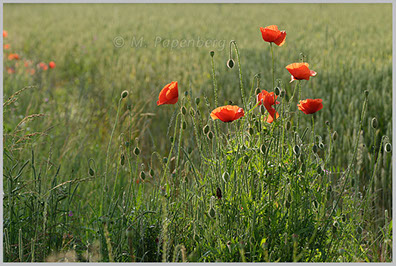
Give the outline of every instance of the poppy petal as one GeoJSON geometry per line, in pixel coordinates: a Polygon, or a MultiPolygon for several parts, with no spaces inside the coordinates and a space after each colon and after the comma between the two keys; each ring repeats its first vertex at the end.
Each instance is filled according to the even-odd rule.
{"type": "Polygon", "coordinates": [[[282,46],[285,42],[286,36],[286,32],[284,31],[283,30],[276,40],[274,40],[274,43],[279,46],[282,46]]]}

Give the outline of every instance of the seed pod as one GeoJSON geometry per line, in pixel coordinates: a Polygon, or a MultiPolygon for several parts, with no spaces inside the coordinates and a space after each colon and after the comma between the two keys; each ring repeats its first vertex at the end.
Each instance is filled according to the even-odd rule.
{"type": "Polygon", "coordinates": [[[371,121],[371,125],[373,129],[376,129],[378,126],[378,120],[374,117],[371,121]]]}
{"type": "Polygon", "coordinates": [[[213,139],[213,135],[214,136],[212,131],[209,131],[207,135],[207,136],[211,141],[213,139]]]}
{"type": "Polygon", "coordinates": [[[278,96],[280,95],[281,89],[278,87],[276,87],[274,91],[275,95],[278,96]]]}
{"type": "Polygon", "coordinates": [[[89,174],[90,176],[94,176],[95,173],[93,169],[90,167],[89,170],[89,174]]]}
{"type": "Polygon", "coordinates": [[[127,90],[124,90],[121,94],[121,98],[123,99],[127,97],[129,93],[127,90]]]}
{"type": "Polygon", "coordinates": [[[335,130],[332,135],[333,142],[334,140],[335,142],[338,137],[338,134],[335,130]]]}
{"type": "Polygon", "coordinates": [[[188,91],[185,91],[184,94],[187,98],[188,95],[188,91]]]}
{"type": "Polygon", "coordinates": [[[173,143],[174,141],[174,137],[172,136],[170,136],[170,142],[173,143]]]}
{"type": "Polygon", "coordinates": [[[140,153],[140,149],[137,147],[135,147],[134,152],[134,153],[137,157],[140,153]]]}
{"type": "Polygon", "coordinates": [[[154,177],[154,170],[152,169],[149,170],[149,175],[152,177],[154,177]]]}
{"type": "Polygon", "coordinates": [[[163,163],[166,164],[168,162],[168,158],[164,157],[163,159],[163,163]]]}
{"type": "Polygon", "coordinates": [[[249,129],[249,134],[252,136],[254,134],[254,130],[251,126],[249,129]]]}
{"type": "Polygon", "coordinates": [[[312,148],[312,151],[315,153],[317,153],[318,148],[316,144],[314,144],[312,148]]]}
{"type": "Polygon", "coordinates": [[[291,122],[289,121],[287,121],[286,124],[286,130],[290,130],[291,126],[291,122]]]}
{"type": "Polygon", "coordinates": [[[187,126],[187,125],[186,121],[183,121],[182,126],[183,130],[185,130],[187,126]]]}
{"type": "Polygon", "coordinates": [[[145,179],[146,176],[144,171],[141,171],[140,173],[140,177],[142,180],[146,180],[145,179]]]}
{"type": "Polygon", "coordinates": [[[208,133],[210,129],[209,125],[205,125],[204,129],[203,127],[203,132],[205,135],[208,134],[208,133]]]}
{"type": "Polygon", "coordinates": [[[260,147],[260,152],[263,154],[265,154],[266,148],[264,144],[263,143],[260,147]]]}
{"type": "Polygon", "coordinates": [[[293,149],[293,151],[297,157],[298,156],[300,155],[300,147],[297,145],[295,145],[293,149]]]}
{"type": "Polygon", "coordinates": [[[392,151],[392,147],[391,143],[387,143],[385,146],[385,148],[384,148],[387,153],[390,153],[392,151]]]}
{"type": "Polygon", "coordinates": [[[213,57],[214,57],[215,52],[213,51],[214,50],[210,51],[210,56],[213,57]]]}
{"type": "Polygon", "coordinates": [[[260,88],[257,87],[255,90],[255,93],[256,95],[260,93],[261,89],[260,91],[260,88]]]}
{"type": "Polygon", "coordinates": [[[194,99],[196,100],[195,101],[196,105],[199,105],[200,103],[200,98],[198,97],[194,99]]]}
{"type": "Polygon", "coordinates": [[[183,105],[181,108],[181,113],[184,115],[186,115],[187,111],[185,107],[183,105]]]}
{"type": "Polygon", "coordinates": [[[120,160],[120,164],[123,166],[125,162],[125,155],[123,154],[121,154],[120,160]]]}
{"type": "Polygon", "coordinates": [[[231,69],[234,67],[234,60],[233,59],[229,59],[227,62],[227,67],[231,69]]]}
{"type": "Polygon", "coordinates": [[[216,195],[218,199],[221,199],[222,197],[222,192],[220,188],[218,187],[217,186],[216,195]]]}
{"type": "Polygon", "coordinates": [[[222,178],[224,182],[228,182],[229,178],[229,176],[228,172],[224,172],[222,176],[222,178]]]}

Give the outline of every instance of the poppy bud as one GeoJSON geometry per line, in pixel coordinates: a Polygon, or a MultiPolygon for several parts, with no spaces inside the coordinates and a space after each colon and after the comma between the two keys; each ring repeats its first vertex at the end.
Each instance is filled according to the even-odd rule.
{"type": "Polygon", "coordinates": [[[317,152],[318,148],[316,144],[314,144],[312,148],[312,150],[315,154],[317,152]]]}
{"type": "Polygon", "coordinates": [[[249,134],[252,136],[254,133],[254,131],[252,127],[250,127],[249,130],[249,134]]]}
{"type": "Polygon", "coordinates": [[[274,91],[276,96],[279,96],[281,91],[279,87],[276,87],[274,91]]]}
{"type": "Polygon", "coordinates": [[[385,146],[385,151],[388,153],[390,153],[392,149],[392,147],[391,143],[387,143],[385,146]]]}
{"type": "Polygon", "coordinates": [[[123,166],[125,162],[125,158],[124,154],[121,154],[120,163],[122,166],[123,166]]]}
{"type": "Polygon", "coordinates": [[[188,96],[188,91],[185,91],[184,94],[186,96],[188,96]]]}
{"type": "Polygon", "coordinates": [[[186,121],[183,121],[182,126],[183,130],[186,129],[187,125],[186,121]]]}
{"type": "Polygon", "coordinates": [[[203,133],[206,135],[209,131],[210,129],[208,125],[204,125],[206,126],[203,128],[203,133]]]}
{"type": "Polygon", "coordinates": [[[228,182],[229,176],[228,172],[224,172],[222,176],[222,178],[224,182],[228,182]]]}
{"type": "Polygon", "coordinates": [[[163,159],[163,163],[166,164],[168,162],[168,158],[164,157],[163,159]]]}
{"type": "Polygon", "coordinates": [[[137,147],[135,147],[134,152],[134,153],[137,157],[140,153],[140,149],[137,147]]]}
{"type": "Polygon", "coordinates": [[[338,134],[335,130],[332,135],[333,142],[334,141],[337,139],[338,135],[338,134]]]}
{"type": "Polygon", "coordinates": [[[215,218],[216,213],[214,209],[212,207],[208,210],[210,211],[208,212],[210,217],[213,218],[215,218]]]}
{"type": "Polygon", "coordinates": [[[285,90],[281,90],[280,95],[280,97],[283,97],[281,98],[285,97],[286,93],[286,91],[285,90]]]}
{"type": "Polygon", "coordinates": [[[324,149],[324,145],[321,141],[319,144],[319,148],[322,149],[324,149]]]}
{"type": "Polygon", "coordinates": [[[181,113],[184,115],[186,115],[187,111],[185,107],[183,105],[181,108],[181,113]]]}
{"type": "Polygon", "coordinates": [[[260,107],[260,112],[263,116],[265,112],[265,107],[262,105],[260,105],[259,109],[260,107]]]}
{"type": "Polygon", "coordinates": [[[229,59],[227,62],[227,67],[231,69],[233,68],[234,64],[234,60],[233,59],[229,59]]]}
{"type": "Polygon", "coordinates": [[[91,168],[89,168],[89,174],[90,176],[94,176],[94,174],[95,174],[93,169],[91,168]]]}
{"type": "Polygon", "coordinates": [[[255,90],[255,93],[256,95],[260,93],[261,89],[260,91],[260,88],[257,87],[255,90]]]}
{"type": "Polygon", "coordinates": [[[172,136],[170,136],[170,142],[173,143],[174,141],[174,137],[172,136]]]}
{"type": "Polygon", "coordinates": [[[121,98],[123,99],[127,97],[129,93],[127,90],[124,90],[121,94],[121,98]]]}
{"type": "Polygon", "coordinates": [[[330,126],[330,122],[328,120],[325,122],[326,126],[330,126]]]}
{"type": "Polygon", "coordinates": [[[266,154],[265,153],[266,148],[264,144],[263,143],[260,147],[260,151],[262,154],[266,154]]]}
{"type": "Polygon", "coordinates": [[[195,101],[196,105],[199,105],[200,101],[200,98],[198,97],[194,99],[196,100],[195,101]]]}
{"type": "Polygon", "coordinates": [[[155,170],[151,169],[149,171],[150,176],[153,177],[154,177],[154,171],[155,170]]]}
{"type": "Polygon", "coordinates": [[[209,131],[207,135],[207,136],[211,141],[213,138],[213,132],[211,131],[209,131]]]}
{"type": "Polygon", "coordinates": [[[146,176],[144,171],[141,171],[140,173],[140,177],[142,180],[146,180],[145,179],[146,176]]]}
{"type": "Polygon", "coordinates": [[[315,199],[313,202],[315,208],[318,208],[318,203],[315,199]]]}
{"type": "Polygon", "coordinates": [[[212,50],[211,52],[210,50],[210,56],[213,57],[214,57],[214,53],[216,53],[212,50]]]}
{"type": "Polygon", "coordinates": [[[218,199],[221,199],[222,197],[222,192],[220,188],[218,187],[217,186],[216,195],[218,199]]]}
{"type": "Polygon", "coordinates": [[[368,97],[369,93],[369,92],[370,91],[366,90],[363,92],[365,93],[365,97],[368,97]]]}
{"type": "Polygon", "coordinates": [[[378,126],[378,122],[376,118],[374,117],[371,122],[371,125],[373,129],[376,129],[378,126]]]}
{"type": "Polygon", "coordinates": [[[300,155],[300,147],[297,145],[295,145],[293,149],[293,151],[297,157],[298,156],[300,155]]]}
{"type": "Polygon", "coordinates": [[[290,130],[291,126],[291,122],[289,121],[287,121],[286,124],[286,130],[290,130]]]}

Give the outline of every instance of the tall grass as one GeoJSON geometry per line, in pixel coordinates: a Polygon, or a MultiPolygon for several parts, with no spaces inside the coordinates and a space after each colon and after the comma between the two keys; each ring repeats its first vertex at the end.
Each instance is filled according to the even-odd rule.
{"type": "Polygon", "coordinates": [[[37,5],[8,5],[4,16],[11,43],[24,57],[38,61],[55,58],[57,69],[31,76],[16,65],[16,74],[4,74],[4,93],[9,98],[4,104],[4,199],[4,261],[231,261],[391,261],[392,249],[390,135],[391,97],[390,7],[386,5],[344,5],[341,11],[337,5],[220,5],[106,6],[96,5],[86,14],[84,5],[64,5],[61,12],[55,6],[37,5]],[[224,50],[197,48],[173,50],[159,46],[136,49],[112,47],[112,37],[126,34],[129,27],[148,39],[159,33],[189,38],[204,36],[227,40],[224,50]],[[255,87],[273,92],[275,83],[280,91],[279,119],[270,124],[265,122],[266,113],[256,106],[255,87]],[[290,78],[283,66],[299,59],[301,50],[318,76],[306,82],[288,84],[290,78]],[[231,123],[212,121],[209,112],[230,100],[245,109],[245,116],[231,123]],[[280,24],[288,33],[285,46],[269,47],[261,39],[258,26],[280,24]],[[158,89],[171,79],[179,80],[179,101],[176,105],[154,107],[158,89]],[[38,15],[57,16],[62,31],[50,23],[43,33],[15,22],[25,11],[33,15],[30,24],[43,23],[38,15]],[[295,100],[313,95],[324,100],[324,108],[311,117],[297,111],[295,100]],[[285,15],[296,13],[321,23],[312,24],[302,20],[286,22],[273,15],[262,20],[262,11],[281,10],[285,15]],[[144,23],[148,13],[160,25],[157,30],[144,23]],[[191,24],[197,17],[197,10],[205,12],[210,19],[191,24]],[[225,66],[231,52],[237,64],[230,69],[225,66]],[[382,37],[374,42],[365,38],[371,31],[382,37]],[[177,16],[171,25],[159,12],[177,16]],[[212,28],[205,28],[206,22],[226,30],[219,34],[212,28]],[[104,15],[103,21],[92,20],[97,11],[104,15]],[[69,11],[77,17],[72,21],[63,13],[69,11]],[[355,30],[331,26],[350,24],[355,30]],[[81,32],[80,38],[69,38],[68,34],[81,32]],[[128,98],[119,97],[125,89],[129,91],[128,98]],[[370,25],[376,13],[380,21],[370,25]],[[134,14],[132,25],[127,14],[134,14]],[[378,126],[371,125],[375,115],[378,126]]]}

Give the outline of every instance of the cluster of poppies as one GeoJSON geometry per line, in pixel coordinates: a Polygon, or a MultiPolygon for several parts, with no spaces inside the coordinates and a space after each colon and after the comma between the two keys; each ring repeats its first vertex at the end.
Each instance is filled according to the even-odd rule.
{"type": "MultiPolygon", "coordinates": [[[[52,69],[56,67],[56,65],[54,61],[52,61],[47,64],[43,62],[38,63],[36,64],[36,68],[44,71],[48,70],[48,67],[52,69]]],[[[36,74],[36,69],[32,66],[34,65],[32,61],[30,60],[24,60],[24,65],[26,69],[26,72],[32,75],[36,74]]],[[[9,61],[19,61],[21,58],[19,54],[15,53],[8,53],[7,57],[9,61]]],[[[19,62],[16,62],[14,66],[12,67],[7,67],[6,69],[9,74],[11,74],[15,73],[15,67],[19,66],[19,62]]],[[[10,44],[4,44],[3,47],[4,52],[5,52],[11,48],[10,44]]],[[[5,30],[3,30],[3,39],[6,39],[8,36],[8,32],[5,30]]]]}
{"type": "MultiPolygon", "coordinates": [[[[269,124],[279,117],[279,114],[273,106],[280,103],[276,101],[278,96],[273,92],[269,92],[263,89],[257,96],[257,105],[263,105],[269,113],[266,120],[269,124]]],[[[237,106],[228,105],[215,108],[210,115],[213,120],[219,119],[224,122],[231,122],[244,116],[244,109],[237,106]]],[[[309,69],[309,64],[304,62],[300,63],[293,63],[286,66],[286,68],[291,75],[291,83],[295,80],[309,80],[310,77],[316,76],[316,72],[309,69]]],[[[278,46],[282,46],[285,42],[286,36],[286,31],[280,31],[276,25],[272,25],[264,28],[260,27],[263,40],[269,43],[274,43],[278,46]]],[[[170,104],[175,104],[178,100],[178,83],[175,81],[166,85],[161,91],[159,95],[159,100],[157,101],[157,105],[170,104]]],[[[297,106],[299,110],[306,114],[312,114],[322,109],[323,108],[322,99],[306,99],[304,100],[300,100],[297,106]]]]}

